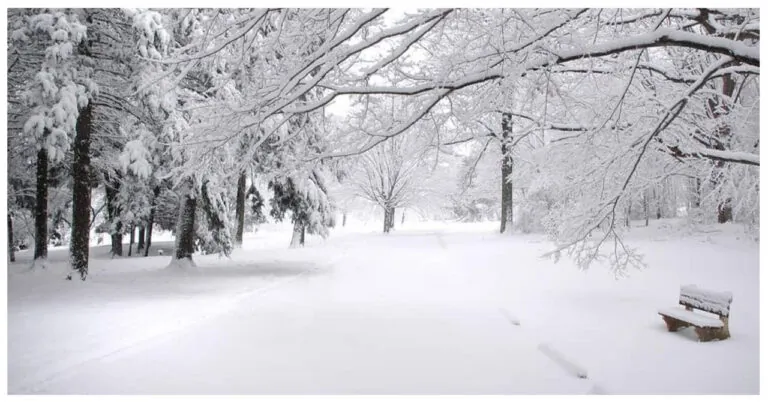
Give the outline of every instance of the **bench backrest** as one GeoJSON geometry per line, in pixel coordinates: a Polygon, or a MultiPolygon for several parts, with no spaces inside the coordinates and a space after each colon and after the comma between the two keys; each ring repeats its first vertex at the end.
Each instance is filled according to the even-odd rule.
{"type": "Polygon", "coordinates": [[[694,285],[681,286],[679,304],[690,307],[725,317],[729,316],[730,307],[733,297],[732,293],[728,292],[718,292],[701,289],[694,285]]]}

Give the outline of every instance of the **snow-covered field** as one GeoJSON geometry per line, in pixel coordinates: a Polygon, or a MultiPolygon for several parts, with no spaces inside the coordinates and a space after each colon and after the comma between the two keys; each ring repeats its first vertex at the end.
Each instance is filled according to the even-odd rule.
{"type": "Polygon", "coordinates": [[[66,249],[51,249],[49,270],[28,271],[31,252],[20,252],[8,275],[8,387],[10,393],[99,394],[518,394],[759,393],[759,320],[758,245],[732,224],[687,233],[668,221],[658,221],[649,228],[633,228],[627,241],[646,255],[647,268],[617,281],[606,267],[594,266],[587,272],[578,271],[567,258],[557,263],[538,257],[551,246],[542,235],[498,236],[495,223],[473,224],[411,223],[389,235],[380,234],[377,227],[335,230],[327,241],[311,237],[305,249],[286,249],[291,231],[277,226],[248,236],[244,247],[228,258],[197,256],[195,270],[168,269],[171,242],[154,241],[153,248],[163,248],[166,256],[109,259],[106,246],[92,247],[91,275],[87,281],[64,281],[60,269],[67,257],[66,249]],[[681,283],[733,293],[729,340],[699,343],[690,329],[669,334],[656,310],[676,305],[681,283]]]}

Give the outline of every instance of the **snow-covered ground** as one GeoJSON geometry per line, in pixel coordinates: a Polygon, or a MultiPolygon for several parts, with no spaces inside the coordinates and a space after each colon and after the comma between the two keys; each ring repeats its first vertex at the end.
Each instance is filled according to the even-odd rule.
{"type": "Polygon", "coordinates": [[[197,256],[198,267],[190,270],[168,269],[171,242],[155,241],[152,247],[163,249],[166,256],[109,259],[108,246],[92,247],[91,275],[86,282],[63,280],[61,268],[67,256],[66,249],[51,249],[48,270],[28,271],[31,252],[20,252],[8,275],[8,384],[10,393],[145,394],[327,394],[367,393],[434,394],[597,393],[620,394],[655,393],[759,393],[759,321],[758,244],[740,233],[738,226],[722,226],[686,233],[668,221],[657,221],[649,228],[634,228],[627,241],[645,253],[648,267],[617,281],[608,269],[598,265],[583,273],[565,258],[559,264],[538,257],[552,246],[540,235],[498,236],[495,223],[473,224],[411,223],[389,235],[380,234],[377,226],[337,229],[327,241],[311,237],[305,249],[286,249],[291,231],[278,225],[247,236],[246,244],[229,258],[197,256]],[[682,283],[733,293],[729,340],[698,343],[690,330],[669,334],[656,310],[676,305],[682,283]]]}

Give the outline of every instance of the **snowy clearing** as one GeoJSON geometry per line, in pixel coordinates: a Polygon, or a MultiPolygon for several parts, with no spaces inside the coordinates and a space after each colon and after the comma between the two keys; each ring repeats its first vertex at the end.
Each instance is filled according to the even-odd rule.
{"type": "MultiPolygon", "coordinates": [[[[196,255],[197,268],[185,271],[167,269],[170,257],[107,259],[108,246],[92,247],[91,274],[87,282],[63,280],[57,266],[66,264],[66,249],[51,250],[49,270],[28,271],[31,252],[22,252],[8,270],[8,389],[11,394],[571,394],[599,393],[616,394],[755,394],[759,392],[758,242],[746,241],[736,225],[712,227],[708,232],[671,232],[666,221],[657,221],[649,228],[633,228],[627,240],[646,254],[647,269],[616,281],[608,269],[597,265],[584,274],[566,260],[556,264],[538,257],[551,246],[542,235],[497,235],[497,223],[467,224],[413,223],[386,236],[370,231],[336,229],[328,240],[310,238],[305,249],[286,249],[291,230],[278,228],[247,235],[244,248],[235,251],[231,259],[196,255]],[[668,333],[656,309],[676,306],[681,284],[733,292],[729,340],[698,343],[692,330],[668,333]]],[[[169,242],[156,242],[154,247],[170,249],[169,242]]]]}

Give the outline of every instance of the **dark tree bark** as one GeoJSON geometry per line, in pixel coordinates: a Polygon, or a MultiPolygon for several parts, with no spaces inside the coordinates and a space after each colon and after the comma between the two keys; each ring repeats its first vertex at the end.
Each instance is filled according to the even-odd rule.
{"type": "Polygon", "coordinates": [[[727,198],[719,204],[718,209],[718,223],[724,223],[732,221],[733,217],[732,208],[732,202],[731,198],[727,198]]]}
{"type": "Polygon", "coordinates": [[[73,186],[72,228],[71,232],[70,253],[71,266],[73,271],[77,271],[80,275],[81,280],[85,280],[88,272],[91,202],[90,171],[90,148],[92,124],[92,106],[90,102],[79,114],[76,124],[76,131],[74,143],[74,160],[72,168],[73,186]]]}
{"type": "Polygon", "coordinates": [[[145,246],[144,255],[146,257],[148,256],[152,240],[153,225],[156,211],[156,207],[157,199],[160,193],[160,186],[155,186],[153,190],[153,196],[147,225],[146,238],[146,242],[145,246]]]}
{"type": "Polygon", "coordinates": [[[384,210],[384,221],[383,232],[385,233],[389,233],[394,227],[394,210],[396,209],[389,207],[385,207],[384,210]]]}
{"type": "Polygon", "coordinates": [[[388,228],[389,222],[389,218],[388,220],[389,213],[389,209],[385,207],[384,209],[383,228],[383,233],[388,233],[389,231],[389,226],[388,228]]]}
{"type": "Polygon", "coordinates": [[[191,263],[194,251],[195,231],[195,222],[197,202],[196,196],[192,194],[193,190],[188,190],[186,194],[184,195],[178,223],[176,248],[174,256],[176,260],[188,259],[191,263]]]}
{"type": "Polygon", "coordinates": [[[13,224],[12,217],[10,213],[7,214],[8,226],[8,249],[10,262],[15,262],[15,256],[13,236],[13,224]]]}
{"type": "Polygon", "coordinates": [[[508,113],[502,113],[502,131],[501,144],[502,162],[501,167],[502,181],[501,194],[502,192],[501,211],[501,218],[500,233],[511,233],[513,228],[513,184],[511,178],[513,171],[512,142],[512,114],[508,113]]]}
{"type": "Polygon", "coordinates": [[[47,257],[48,235],[48,156],[46,148],[44,147],[38,151],[37,158],[36,189],[35,224],[35,241],[34,260],[41,259],[45,260],[47,257]]]}
{"type": "Polygon", "coordinates": [[[122,256],[123,223],[119,220],[121,213],[121,209],[117,202],[117,198],[121,184],[120,180],[117,176],[113,177],[106,173],[105,174],[105,191],[107,202],[107,211],[109,219],[112,225],[111,236],[111,250],[112,256],[122,256]]]}
{"type": "Polygon", "coordinates": [[[129,257],[132,256],[132,249],[133,245],[135,242],[135,226],[131,226],[130,230],[129,247],[128,255],[129,257]]]}
{"type": "Polygon", "coordinates": [[[236,210],[237,224],[235,236],[235,246],[238,247],[242,246],[244,226],[246,194],[246,176],[245,172],[242,172],[238,180],[236,199],[236,210]]]}
{"type": "Polygon", "coordinates": [[[141,252],[144,248],[145,242],[145,225],[142,225],[138,227],[137,245],[137,253],[141,252]]]}

